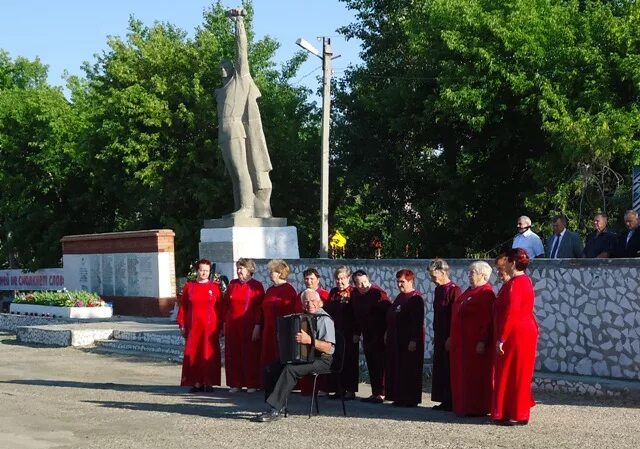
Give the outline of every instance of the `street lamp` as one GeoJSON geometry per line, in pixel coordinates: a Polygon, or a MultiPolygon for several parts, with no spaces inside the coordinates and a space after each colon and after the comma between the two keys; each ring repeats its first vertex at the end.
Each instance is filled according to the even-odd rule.
{"type": "Polygon", "coordinates": [[[328,258],[328,238],[329,228],[328,224],[329,182],[329,141],[330,107],[331,98],[330,91],[331,65],[332,59],[338,58],[340,55],[334,57],[329,37],[322,37],[323,45],[323,49],[322,53],[306,40],[302,38],[297,39],[296,44],[308,52],[322,59],[323,69],[323,91],[322,95],[323,101],[322,136],[321,175],[321,231],[319,258],[328,258]]]}

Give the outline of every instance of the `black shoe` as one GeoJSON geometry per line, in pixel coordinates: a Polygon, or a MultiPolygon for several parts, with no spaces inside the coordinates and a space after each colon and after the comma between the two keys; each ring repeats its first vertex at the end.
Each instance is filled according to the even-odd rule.
{"type": "Polygon", "coordinates": [[[523,426],[528,424],[528,420],[518,421],[519,420],[503,419],[501,420],[493,420],[493,423],[497,425],[504,426],[523,426]]]}
{"type": "Polygon", "coordinates": [[[508,423],[509,426],[521,426],[528,425],[528,420],[519,421],[517,420],[509,420],[508,423]]]}
{"type": "Polygon", "coordinates": [[[189,393],[193,393],[204,392],[205,390],[204,386],[199,386],[201,387],[192,386],[188,391],[189,393]]]}
{"type": "Polygon", "coordinates": [[[383,396],[370,395],[369,397],[360,399],[361,402],[363,402],[379,404],[384,402],[384,400],[383,396]]]}
{"type": "Polygon", "coordinates": [[[350,392],[348,391],[344,393],[344,400],[346,401],[355,400],[356,397],[354,392],[350,392]]]}
{"type": "Polygon", "coordinates": [[[433,410],[442,411],[451,411],[451,407],[452,406],[442,403],[432,407],[433,410]]]}
{"type": "Polygon", "coordinates": [[[404,407],[406,408],[415,407],[419,404],[415,403],[411,403],[399,401],[396,401],[392,403],[392,406],[399,407],[404,407]]]}
{"type": "Polygon", "coordinates": [[[273,408],[260,414],[253,418],[254,421],[259,422],[270,422],[275,421],[281,418],[281,413],[273,408]]]}
{"type": "Polygon", "coordinates": [[[213,387],[208,385],[206,386],[204,386],[204,390],[202,391],[209,393],[213,392],[213,387]]]}

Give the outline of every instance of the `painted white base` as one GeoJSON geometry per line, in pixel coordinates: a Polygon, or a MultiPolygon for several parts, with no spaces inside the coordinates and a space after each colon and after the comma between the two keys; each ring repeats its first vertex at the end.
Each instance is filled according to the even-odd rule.
{"type": "Polygon", "coordinates": [[[216,270],[232,279],[235,277],[235,263],[239,258],[266,259],[276,258],[285,259],[299,259],[299,252],[297,230],[294,226],[268,226],[262,227],[235,226],[223,228],[201,228],[200,243],[200,257],[205,257],[216,263],[216,270]]]}
{"type": "Polygon", "coordinates": [[[114,310],[110,307],[62,307],[26,304],[16,304],[12,303],[10,306],[10,313],[19,314],[35,314],[39,316],[48,316],[60,318],[90,319],[93,318],[111,318],[114,310]]]}

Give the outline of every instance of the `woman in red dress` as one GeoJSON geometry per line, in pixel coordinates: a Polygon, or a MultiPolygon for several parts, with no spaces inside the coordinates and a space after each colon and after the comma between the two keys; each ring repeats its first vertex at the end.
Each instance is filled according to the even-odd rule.
{"type": "Polygon", "coordinates": [[[495,295],[489,282],[492,270],[486,262],[479,261],[471,264],[469,268],[470,286],[453,304],[450,338],[446,345],[449,349],[451,372],[452,401],[453,411],[459,416],[485,416],[491,412],[492,353],[490,349],[492,340],[492,315],[495,295]]]}
{"type": "Polygon", "coordinates": [[[431,280],[436,286],[434,291],[433,310],[433,328],[434,334],[432,363],[433,361],[431,401],[441,403],[433,406],[434,410],[450,411],[452,407],[449,353],[446,351],[445,344],[450,335],[452,310],[454,302],[462,293],[461,288],[449,279],[449,267],[446,261],[441,259],[434,259],[429,266],[428,270],[431,280]]]}
{"type": "Polygon", "coordinates": [[[185,341],[181,380],[181,386],[191,386],[190,392],[211,391],[213,385],[221,385],[221,359],[219,339],[221,290],[218,283],[209,280],[211,268],[211,261],[204,259],[197,261],[197,280],[187,282],[183,289],[177,319],[180,331],[185,341]]]}
{"type": "MultiPolygon", "coordinates": [[[[330,290],[329,295],[329,299],[325,302],[323,307],[333,320],[336,332],[340,332],[344,336],[345,342],[345,348],[343,368],[340,378],[342,386],[344,390],[344,400],[355,400],[355,394],[358,390],[359,376],[359,335],[355,329],[355,317],[351,300],[353,288],[350,284],[351,270],[345,266],[339,266],[334,272],[335,287],[330,290]]],[[[335,385],[330,388],[336,390],[335,385]]]]}
{"type": "Polygon", "coordinates": [[[534,312],[535,293],[531,279],[524,272],[529,263],[529,257],[523,248],[514,248],[507,252],[508,261],[507,269],[512,277],[502,288],[494,309],[495,337],[495,346],[496,356],[494,376],[494,386],[491,417],[497,424],[508,425],[526,425],[529,420],[531,407],[535,405],[531,387],[534,372],[538,331],[538,327],[534,312]]]}
{"type": "Polygon", "coordinates": [[[223,301],[225,346],[225,366],[226,380],[231,392],[237,392],[246,387],[249,394],[254,392],[262,385],[262,374],[260,370],[260,340],[261,328],[258,322],[264,296],[264,289],[261,283],[253,278],[256,268],[255,262],[251,259],[240,258],[236,263],[236,270],[237,278],[231,281],[225,293],[223,301]]]}
{"type": "Polygon", "coordinates": [[[259,322],[262,326],[261,367],[260,373],[264,373],[265,368],[272,363],[280,360],[277,338],[277,318],[294,313],[301,313],[303,310],[302,305],[295,289],[287,280],[290,271],[289,267],[285,261],[278,259],[273,259],[267,265],[267,267],[272,284],[266,291],[262,304],[259,322]]]}
{"type": "Polygon", "coordinates": [[[385,385],[386,400],[393,401],[393,406],[410,407],[416,407],[421,401],[424,358],[424,301],[421,295],[414,287],[414,273],[408,269],[402,269],[396,273],[396,282],[400,292],[387,311],[386,354],[385,385]]]}

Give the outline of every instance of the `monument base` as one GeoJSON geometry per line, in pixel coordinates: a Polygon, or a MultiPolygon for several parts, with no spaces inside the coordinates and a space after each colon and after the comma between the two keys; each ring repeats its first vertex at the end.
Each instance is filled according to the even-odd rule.
{"type": "Polygon", "coordinates": [[[297,233],[295,226],[286,226],[286,219],[280,218],[245,218],[241,219],[230,217],[217,220],[205,220],[204,227],[201,231],[199,250],[200,258],[206,258],[215,263],[217,272],[226,276],[230,279],[235,278],[235,262],[240,258],[265,259],[277,258],[284,259],[299,259],[299,251],[297,233]]]}
{"type": "Polygon", "coordinates": [[[114,296],[103,296],[104,300],[112,303],[113,309],[113,313],[117,315],[132,316],[155,317],[169,317],[177,301],[176,297],[163,298],[151,297],[136,297],[114,296]]]}

